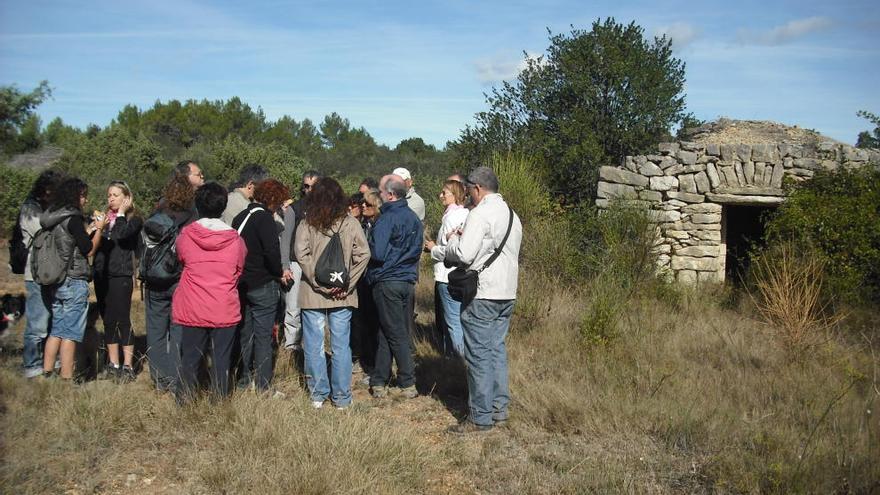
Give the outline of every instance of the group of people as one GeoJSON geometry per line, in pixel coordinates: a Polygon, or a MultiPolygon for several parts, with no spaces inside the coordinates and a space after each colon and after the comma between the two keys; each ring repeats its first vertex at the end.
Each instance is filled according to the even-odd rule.
{"type": "Polygon", "coordinates": [[[27,324],[24,337],[24,376],[73,378],[75,345],[83,339],[88,308],[88,282],[93,279],[108,357],[107,374],[124,383],[135,378],[130,309],[138,260],[151,259],[143,253],[162,227],[173,236],[173,259],[162,267],[175,276],[163,280],[143,279],[147,354],[151,378],[157,389],[173,393],[181,404],[198,394],[200,369],[208,369],[213,396],[224,397],[235,388],[284,395],[273,389],[275,331],[281,347],[303,354],[304,372],[312,406],[319,409],[328,402],[342,410],[352,404],[352,369],[357,365],[366,373],[371,395],[379,400],[390,395],[392,383],[405,398],[418,397],[413,356],[414,304],[421,255],[427,251],[434,263],[437,322],[444,327],[452,351],[463,359],[468,372],[469,418],[452,429],[457,432],[483,431],[507,420],[509,399],[505,340],[516,296],[521,223],[499,193],[498,177],[488,167],[477,167],[468,176],[450,175],[438,195],[445,209],[438,233],[432,240],[424,233],[425,201],[414,191],[411,172],[401,167],[378,180],[364,179],[355,195],[347,196],[338,182],[315,171],[304,172],[295,202],[288,188],[259,165],[246,166],[228,189],[215,182],[206,182],[198,164],[186,160],[176,166],[149,217],[136,208],[130,187],[123,181],[112,181],[107,188],[107,208],[84,214],[89,188],[82,180],[49,170],[40,175],[22,208],[19,220],[26,245],[41,230],[52,230],[68,271],[63,282],[49,286],[34,282],[29,265],[25,270],[27,324]],[[461,302],[450,289],[449,273],[458,267],[479,273],[475,299],[461,302]]]}

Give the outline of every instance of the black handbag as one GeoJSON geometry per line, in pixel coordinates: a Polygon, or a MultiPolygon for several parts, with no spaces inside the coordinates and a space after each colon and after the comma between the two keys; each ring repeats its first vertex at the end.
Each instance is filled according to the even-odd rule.
{"type": "Polygon", "coordinates": [[[448,290],[451,297],[455,300],[460,302],[463,309],[467,307],[475,297],[477,292],[479,277],[480,273],[493,263],[500,254],[508,238],[512,228],[513,218],[513,212],[509,205],[510,217],[507,231],[503,239],[490,258],[484,264],[480,269],[474,270],[467,268],[457,267],[448,274],[448,290]]]}

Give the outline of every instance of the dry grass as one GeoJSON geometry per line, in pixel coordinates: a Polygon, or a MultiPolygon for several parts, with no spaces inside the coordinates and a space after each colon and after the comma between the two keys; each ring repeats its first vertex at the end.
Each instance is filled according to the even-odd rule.
{"type": "Polygon", "coordinates": [[[605,346],[581,346],[579,326],[594,288],[566,289],[547,279],[524,274],[509,341],[512,412],[511,424],[485,435],[457,438],[442,433],[463,412],[465,401],[464,370],[458,360],[438,354],[432,334],[432,282],[425,272],[417,291],[419,322],[423,337],[417,344],[418,386],[425,396],[412,401],[371,402],[362,390],[356,391],[356,406],[349,411],[311,410],[291,367],[280,359],[278,387],[289,394],[284,401],[244,393],[223,404],[196,403],[180,410],[169,396],[153,393],[145,376],[123,388],[101,381],[73,387],[57,382],[27,382],[17,376],[18,354],[5,352],[0,360],[0,399],[3,405],[0,492],[29,493],[281,493],[599,493],[830,492],[870,493],[880,490],[880,427],[875,414],[880,396],[880,354],[876,318],[863,318],[858,325],[864,340],[858,345],[834,338],[815,348],[809,360],[792,360],[759,320],[719,307],[705,290],[675,296],[676,310],[652,296],[635,296],[622,312],[615,338],[605,346]]]}
{"type": "Polygon", "coordinates": [[[782,342],[791,349],[803,351],[827,340],[829,334],[845,317],[844,313],[833,314],[824,289],[825,263],[814,251],[799,248],[792,243],[783,243],[765,255],[755,259],[752,270],[756,295],[750,292],[750,296],[761,315],[777,332],[782,342]]]}

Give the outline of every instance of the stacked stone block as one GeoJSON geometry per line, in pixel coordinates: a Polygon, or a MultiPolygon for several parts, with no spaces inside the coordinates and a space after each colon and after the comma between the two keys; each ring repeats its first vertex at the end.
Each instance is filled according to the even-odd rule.
{"type": "Polygon", "coordinates": [[[659,269],[683,283],[724,281],[726,249],[722,221],[723,205],[778,205],[784,200],[783,181],[788,180],[800,181],[810,179],[819,169],[833,170],[840,167],[880,166],[880,151],[860,149],[837,143],[829,142],[811,146],[788,144],[701,144],[689,142],[659,143],[658,154],[627,156],[620,167],[605,166],[600,168],[596,205],[606,209],[613,199],[647,206],[658,226],[655,248],[658,255],[659,269]]]}

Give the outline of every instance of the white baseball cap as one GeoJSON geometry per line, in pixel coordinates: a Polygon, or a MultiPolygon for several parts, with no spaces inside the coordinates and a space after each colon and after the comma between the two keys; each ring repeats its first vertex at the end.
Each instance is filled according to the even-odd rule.
{"type": "Polygon", "coordinates": [[[394,169],[392,173],[393,175],[397,175],[399,176],[404,180],[411,180],[412,178],[410,173],[407,168],[399,167],[395,169],[394,169]]]}

